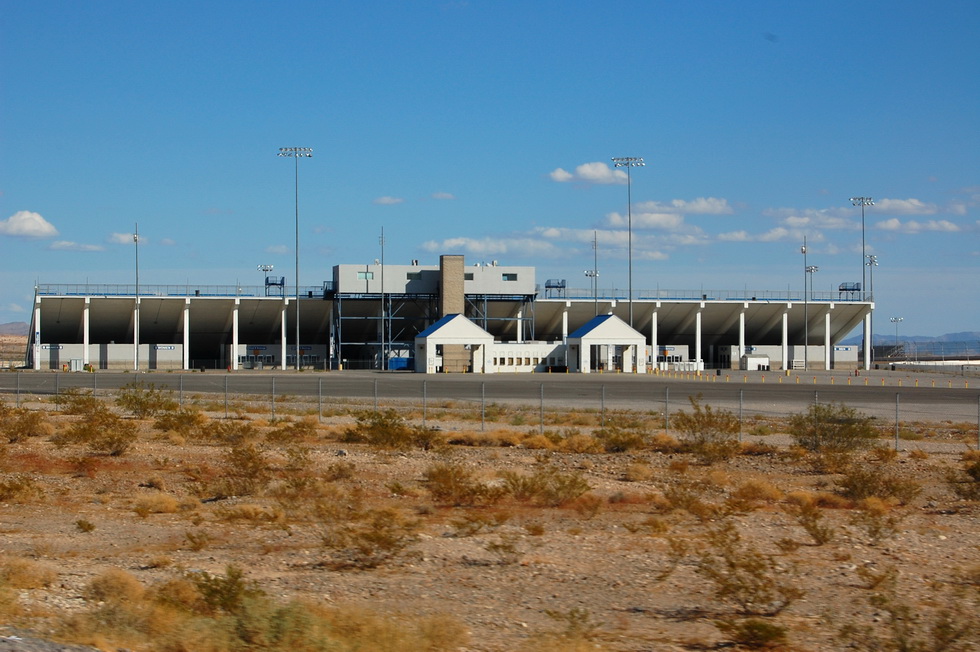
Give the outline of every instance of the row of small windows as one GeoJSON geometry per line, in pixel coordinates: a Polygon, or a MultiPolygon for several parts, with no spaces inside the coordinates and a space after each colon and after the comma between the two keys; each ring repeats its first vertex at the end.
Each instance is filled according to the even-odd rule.
{"type": "Polygon", "coordinates": [[[537,366],[541,364],[547,364],[556,367],[559,363],[557,358],[522,357],[494,357],[492,363],[496,366],[537,366]]]}
{"type": "MultiPolygon", "coordinates": [[[[374,271],[357,271],[357,280],[374,280],[374,271]]],[[[421,270],[416,272],[406,272],[406,279],[410,281],[423,279],[421,270]]],[[[518,281],[518,273],[502,273],[502,281],[518,281]]],[[[464,273],[464,280],[469,281],[474,280],[474,275],[471,271],[464,273]]]]}

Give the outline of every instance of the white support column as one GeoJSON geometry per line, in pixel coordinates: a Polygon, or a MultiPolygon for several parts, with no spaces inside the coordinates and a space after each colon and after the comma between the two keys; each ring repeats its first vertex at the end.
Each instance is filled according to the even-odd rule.
{"type": "Polygon", "coordinates": [[[869,312],[864,319],[864,333],[865,349],[863,353],[863,367],[865,371],[870,370],[872,344],[871,321],[871,315],[869,312]]]}
{"type": "Polygon", "coordinates": [[[517,336],[516,343],[523,343],[524,339],[523,324],[523,308],[517,312],[517,336]]]}
{"type": "Polygon", "coordinates": [[[240,299],[236,297],[233,310],[232,331],[232,348],[230,356],[230,366],[233,371],[237,371],[239,368],[238,354],[239,346],[239,319],[240,299]]]}
{"type": "Polygon", "coordinates": [[[591,345],[587,344],[584,340],[580,340],[579,351],[579,372],[585,374],[591,373],[591,345]]]}
{"type": "Polygon", "coordinates": [[[83,316],[83,342],[82,361],[84,367],[90,364],[90,354],[89,350],[90,346],[90,297],[84,297],[83,316]]]}
{"type": "Polygon", "coordinates": [[[834,308],[832,303],[825,314],[824,333],[824,361],[826,370],[831,370],[831,310],[834,308]]]}
{"type": "Polygon", "coordinates": [[[700,371],[702,367],[701,365],[702,359],[702,311],[705,307],[705,303],[702,302],[695,316],[695,335],[696,339],[695,348],[695,357],[696,369],[700,371]]]}
{"type": "Polygon", "coordinates": [[[189,317],[191,298],[185,298],[185,303],[183,311],[183,370],[190,370],[190,321],[189,317]]]}
{"type": "Polygon", "coordinates": [[[658,300],[656,303],[651,316],[651,349],[650,353],[651,361],[651,365],[655,371],[657,368],[657,358],[659,354],[658,333],[658,309],[662,306],[658,300]]]}
{"type": "Polygon", "coordinates": [[[138,295],[135,299],[134,308],[133,319],[134,333],[133,337],[134,341],[133,357],[133,369],[137,371],[139,370],[139,345],[140,341],[139,320],[139,309],[140,301],[138,295]]]}
{"type": "Polygon", "coordinates": [[[562,314],[562,340],[563,344],[567,344],[568,328],[568,311],[571,305],[571,302],[566,302],[562,314]]]}
{"type": "Polygon", "coordinates": [[[34,309],[34,320],[33,320],[35,329],[34,338],[34,370],[39,371],[41,367],[41,308],[40,297],[36,297],[34,309]]]}
{"type": "Polygon", "coordinates": [[[281,315],[281,369],[286,370],[287,344],[286,336],[287,332],[287,327],[286,318],[289,299],[284,299],[281,315]]]}
{"type": "Polygon", "coordinates": [[[746,351],[745,340],[745,314],[749,304],[744,304],[743,308],[739,316],[739,329],[738,352],[738,361],[739,367],[735,367],[740,369],[741,357],[745,355],[746,351]]]}
{"type": "Polygon", "coordinates": [[[788,311],[792,304],[787,304],[786,310],[784,310],[782,317],[782,343],[781,347],[782,351],[782,369],[786,370],[790,368],[788,337],[788,311]]]}

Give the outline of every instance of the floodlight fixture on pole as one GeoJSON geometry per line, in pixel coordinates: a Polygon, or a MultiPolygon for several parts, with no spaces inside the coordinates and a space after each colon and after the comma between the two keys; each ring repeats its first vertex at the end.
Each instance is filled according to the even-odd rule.
{"type": "Polygon", "coordinates": [[[139,241],[138,230],[138,221],[134,227],[133,241],[135,246],[135,299],[134,322],[134,370],[139,372],[139,346],[140,342],[139,323],[139,309],[140,305],[139,296],[139,250],[138,245],[139,241]]]}
{"type": "Polygon", "coordinates": [[[379,239],[379,243],[381,248],[380,268],[381,298],[381,307],[382,311],[381,318],[381,338],[382,360],[381,370],[385,371],[388,369],[387,312],[384,278],[384,265],[385,243],[384,228],[382,225],[379,239]]]}
{"type": "Polygon", "coordinates": [[[312,158],[314,149],[305,147],[285,147],[279,148],[278,157],[294,158],[295,162],[295,299],[296,303],[295,310],[295,323],[296,370],[301,371],[300,324],[300,316],[299,299],[300,289],[299,266],[299,208],[298,163],[300,158],[312,158]]]}
{"type": "Polygon", "coordinates": [[[592,243],[592,247],[594,255],[593,269],[585,271],[585,276],[592,280],[592,285],[595,311],[595,315],[598,316],[598,282],[599,272],[597,262],[598,243],[597,242],[597,231],[594,231],[594,235],[592,243]]]}
{"type": "Polygon", "coordinates": [[[632,229],[631,206],[631,168],[645,166],[643,157],[615,157],[610,160],[612,160],[615,168],[625,167],[627,174],[628,198],[628,281],[629,323],[632,328],[633,325],[633,299],[632,276],[632,229]]]}
{"type": "Polygon", "coordinates": [[[804,235],[804,243],[801,248],[801,252],[804,257],[804,370],[808,370],[808,334],[809,330],[808,309],[808,299],[807,282],[809,276],[810,289],[812,294],[812,275],[820,269],[817,266],[807,265],[807,251],[806,238],[804,235]]]}

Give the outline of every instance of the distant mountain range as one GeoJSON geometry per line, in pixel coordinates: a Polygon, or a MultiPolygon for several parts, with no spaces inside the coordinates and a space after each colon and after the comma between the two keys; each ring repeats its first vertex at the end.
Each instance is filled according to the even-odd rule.
{"type": "MultiPolygon", "coordinates": [[[[916,342],[920,343],[939,342],[953,342],[976,343],[980,344],[980,331],[967,331],[963,332],[949,333],[938,336],[907,335],[899,333],[898,337],[901,342],[916,342]]],[[[875,346],[880,342],[894,342],[896,336],[894,332],[888,333],[880,333],[874,334],[875,346]]],[[[864,336],[859,334],[840,342],[846,345],[861,344],[864,336]]]]}
{"type": "Polygon", "coordinates": [[[11,323],[0,324],[0,335],[28,335],[29,327],[28,323],[24,322],[9,322],[11,323]]]}

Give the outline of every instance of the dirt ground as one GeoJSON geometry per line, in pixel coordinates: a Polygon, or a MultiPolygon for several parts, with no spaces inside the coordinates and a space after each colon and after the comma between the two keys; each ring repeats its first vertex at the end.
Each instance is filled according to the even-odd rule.
{"type": "MultiPolygon", "coordinates": [[[[224,495],[217,487],[229,476],[227,441],[203,440],[153,428],[153,419],[139,421],[139,440],[121,456],[98,454],[77,445],[56,446],[49,435],[2,444],[0,466],[5,483],[28,477],[36,491],[8,492],[0,504],[0,561],[27,560],[54,572],[44,585],[18,588],[8,622],[54,637],[66,615],[93,609],[90,582],[109,569],[124,569],[148,587],[188,572],[222,573],[233,563],[273,599],[301,598],[407,617],[446,615],[468,632],[460,649],[483,652],[526,649],[699,650],[727,648],[737,636],[724,628],[755,618],[784,629],[783,650],[896,649],[901,642],[923,641],[923,649],[980,649],[977,628],[962,633],[950,647],[933,647],[948,620],[975,618],[980,606],[980,503],[959,498],[947,479],[963,470],[976,425],[934,422],[925,438],[903,440],[897,455],[887,453],[891,441],[884,436],[881,451],[860,454],[858,467],[905,485],[875,502],[846,498],[846,474],[815,467],[813,459],[792,448],[779,423],[756,424],[742,454],[709,465],[677,450],[662,436],[626,452],[572,452],[596,427],[587,423],[554,426],[547,434],[502,422],[493,433],[478,434],[479,424],[445,419],[438,427],[454,445],[393,450],[339,440],[354,420],[348,413],[324,417],[312,433],[291,441],[268,437],[278,426],[240,410],[264,462],[261,481],[245,496],[224,495]],[[310,509],[309,502],[353,500],[387,511],[414,525],[412,543],[374,568],[363,568],[328,543],[331,518],[310,509]],[[480,487],[501,486],[506,473],[584,479],[589,491],[563,504],[515,495],[454,500],[438,496],[426,475],[439,463],[461,469],[480,487]],[[776,591],[748,605],[730,581],[741,573],[776,591]],[[282,490],[298,473],[319,483],[306,503],[282,490]],[[803,504],[817,504],[810,526],[828,540],[820,541],[804,527],[803,504]]],[[[76,420],[45,401],[30,407],[46,411],[59,432],[76,420]]]]}

